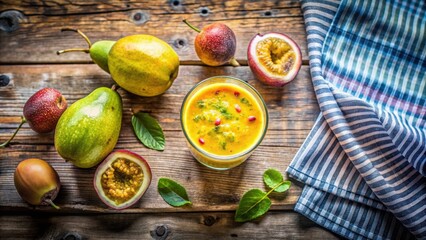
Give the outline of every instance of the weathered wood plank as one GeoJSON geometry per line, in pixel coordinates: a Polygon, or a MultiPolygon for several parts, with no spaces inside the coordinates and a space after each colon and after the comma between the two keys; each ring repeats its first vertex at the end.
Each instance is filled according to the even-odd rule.
{"type": "Polygon", "coordinates": [[[285,211],[273,211],[265,215],[262,219],[252,222],[241,224],[233,221],[233,213],[216,212],[204,213],[190,213],[182,214],[178,213],[156,214],[108,214],[79,216],[71,215],[62,216],[54,215],[41,215],[35,214],[23,216],[19,215],[0,215],[2,239],[237,239],[339,239],[339,237],[330,233],[297,213],[285,211]]]}
{"type": "Polygon", "coordinates": [[[246,64],[246,52],[249,41],[256,33],[277,32],[286,33],[296,41],[301,47],[304,61],[308,59],[306,47],[306,35],[299,1],[224,1],[188,1],[184,0],[164,1],[121,1],[117,0],[101,1],[66,1],[59,3],[55,1],[14,1],[10,0],[3,2],[0,6],[0,12],[8,10],[18,10],[19,14],[3,14],[5,21],[1,21],[2,29],[17,29],[10,32],[0,31],[0,64],[33,63],[69,63],[73,62],[84,63],[90,62],[90,57],[82,53],[70,53],[66,55],[56,56],[55,51],[62,49],[86,46],[84,40],[75,33],[61,33],[60,29],[66,27],[78,28],[85,32],[93,42],[106,39],[115,40],[127,35],[136,34],[151,34],[163,39],[175,48],[183,64],[191,63],[200,64],[194,49],[193,42],[197,33],[186,26],[181,20],[187,19],[196,26],[201,27],[210,23],[217,22],[225,23],[234,30],[238,41],[236,57],[242,64],[246,64]]]}
{"type": "MultiPolygon", "coordinates": [[[[269,168],[275,168],[284,171],[309,132],[319,111],[313,92],[308,67],[303,67],[297,78],[291,83],[282,88],[274,88],[262,84],[254,78],[248,67],[226,67],[218,68],[199,66],[181,66],[179,75],[173,86],[163,95],[151,98],[144,98],[129,94],[121,89],[119,91],[123,99],[124,109],[123,123],[117,149],[129,149],[143,155],[149,162],[154,174],[152,185],[139,203],[123,212],[219,211],[233,210],[244,192],[253,187],[264,188],[262,181],[262,172],[269,168]],[[205,78],[216,75],[231,75],[248,81],[263,95],[269,110],[270,118],[268,132],[263,142],[246,163],[239,167],[228,171],[216,171],[205,168],[194,160],[187,149],[179,120],[179,112],[184,96],[194,84],[205,78]],[[166,151],[160,152],[146,149],[135,137],[130,123],[131,107],[135,111],[142,110],[150,113],[160,121],[166,136],[166,151]],[[187,187],[193,206],[184,208],[172,208],[162,201],[156,190],[158,177],[171,177],[187,187]]],[[[63,208],[62,212],[108,212],[107,208],[98,198],[92,186],[94,169],[78,169],[63,161],[53,147],[53,134],[39,135],[33,131],[26,124],[8,149],[0,149],[0,209],[27,210],[31,208],[21,200],[13,185],[13,172],[19,161],[31,157],[41,158],[51,163],[60,175],[63,185],[57,203],[63,208]]],[[[53,87],[62,91],[70,104],[86,95],[96,88],[102,86],[109,86],[114,82],[94,64],[68,64],[64,65],[22,65],[0,66],[0,73],[10,76],[14,85],[0,89],[0,141],[6,141],[18,124],[24,103],[34,92],[43,87],[53,87]]],[[[302,188],[294,185],[285,197],[273,199],[273,209],[290,209],[295,202],[302,188]]],[[[42,211],[52,211],[49,207],[37,208],[42,211]]]]}

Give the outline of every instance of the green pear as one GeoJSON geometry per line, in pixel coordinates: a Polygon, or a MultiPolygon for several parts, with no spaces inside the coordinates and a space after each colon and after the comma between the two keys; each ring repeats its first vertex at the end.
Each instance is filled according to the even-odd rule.
{"type": "Polygon", "coordinates": [[[115,87],[111,88],[101,87],[96,89],[87,96],[75,102],[63,113],[58,122],[55,131],[54,141],[55,147],[60,156],[66,160],[71,162],[76,166],[80,168],[89,168],[95,166],[103,160],[114,148],[117,142],[120,133],[122,118],[122,101],[120,95],[115,91],[115,87]]]}
{"type": "Polygon", "coordinates": [[[87,36],[79,30],[77,29],[64,28],[62,31],[72,31],[76,32],[81,36],[84,38],[88,45],[88,48],[86,49],[75,48],[56,51],[58,55],[69,52],[82,52],[89,53],[92,60],[102,69],[108,73],[110,73],[108,66],[108,55],[110,50],[115,43],[115,41],[105,40],[98,41],[93,44],[91,42],[87,36]]]}
{"type": "Polygon", "coordinates": [[[110,73],[108,66],[108,55],[110,50],[115,43],[115,41],[103,40],[101,41],[96,42],[90,47],[89,52],[90,56],[95,63],[102,69],[108,73],[110,73]]]}

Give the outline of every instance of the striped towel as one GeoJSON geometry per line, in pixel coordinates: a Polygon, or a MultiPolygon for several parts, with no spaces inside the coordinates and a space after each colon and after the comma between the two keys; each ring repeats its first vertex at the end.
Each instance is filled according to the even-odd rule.
{"type": "Polygon", "coordinates": [[[373,1],[355,0],[344,1],[328,0],[306,0],[301,4],[306,26],[312,80],[321,112],[313,128],[287,170],[290,176],[306,184],[294,210],[299,212],[326,228],[348,239],[426,239],[426,4],[424,0],[377,0],[373,1]]]}

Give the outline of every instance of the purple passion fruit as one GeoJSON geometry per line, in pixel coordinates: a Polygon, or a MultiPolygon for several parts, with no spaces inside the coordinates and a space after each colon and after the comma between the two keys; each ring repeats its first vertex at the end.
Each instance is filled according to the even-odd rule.
{"type": "Polygon", "coordinates": [[[139,155],[130,151],[124,150],[117,150],[108,155],[108,156],[97,168],[94,178],[94,186],[98,195],[103,202],[111,208],[119,210],[127,208],[136,203],[143,195],[151,183],[152,175],[150,167],[146,160],[139,155]]]}
{"type": "Polygon", "coordinates": [[[0,144],[0,148],[7,147],[16,135],[24,123],[28,122],[31,129],[38,133],[46,133],[50,132],[54,130],[59,119],[62,114],[67,108],[67,102],[65,98],[58,90],[51,88],[43,88],[32,95],[27,101],[24,106],[23,111],[23,115],[21,118],[21,123],[17,128],[12,136],[4,143],[0,144]]]}
{"type": "Polygon", "coordinates": [[[50,132],[54,130],[58,121],[60,117],[67,107],[67,101],[58,90],[51,88],[43,88],[35,93],[29,98],[24,106],[23,110],[23,114],[26,120],[30,126],[33,130],[39,133],[46,133],[50,132]]]}
{"type": "Polygon", "coordinates": [[[29,203],[33,205],[51,205],[56,208],[59,209],[53,202],[57,195],[60,189],[60,180],[58,175],[56,171],[48,163],[43,160],[35,158],[30,158],[32,159],[27,159],[19,163],[15,171],[14,176],[14,181],[15,187],[22,198],[29,203]]]}
{"type": "Polygon", "coordinates": [[[252,38],[249,44],[247,53],[249,66],[256,78],[268,85],[279,87],[283,86],[293,80],[299,72],[302,62],[302,55],[299,47],[291,38],[284,34],[278,33],[268,33],[263,35],[258,34],[252,38]]]}
{"type": "Polygon", "coordinates": [[[185,20],[182,21],[188,25],[188,26],[199,33],[196,37],[194,43],[196,52],[201,61],[205,64],[211,66],[219,66],[228,63],[232,64],[234,66],[239,66],[239,64],[234,57],[236,50],[236,38],[234,32],[227,25],[220,23],[216,23],[210,24],[206,26],[201,30],[195,27],[190,24],[185,20]]]}

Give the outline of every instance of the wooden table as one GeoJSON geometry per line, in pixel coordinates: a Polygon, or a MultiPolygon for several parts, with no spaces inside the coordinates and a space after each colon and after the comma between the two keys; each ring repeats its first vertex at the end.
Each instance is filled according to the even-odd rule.
{"type": "Polygon", "coordinates": [[[152,183],[145,195],[134,207],[118,212],[107,208],[97,196],[92,184],[95,169],[79,169],[64,161],[55,150],[53,142],[53,133],[42,135],[34,133],[26,123],[9,148],[0,149],[0,238],[74,239],[72,237],[107,239],[133,238],[138,239],[205,239],[252,238],[328,239],[337,237],[292,210],[302,188],[295,182],[287,194],[272,196],[272,208],[263,218],[247,223],[236,223],[233,219],[236,207],[242,195],[251,188],[264,189],[262,174],[267,168],[274,168],[284,172],[309,132],[319,112],[309,73],[305,29],[299,1],[207,1],[203,2],[182,0],[158,1],[130,1],[106,0],[101,3],[95,0],[73,1],[21,1],[5,0],[0,7],[0,76],[10,78],[9,85],[0,88],[0,142],[6,141],[18,125],[24,104],[33,93],[44,87],[52,87],[60,90],[71,104],[101,86],[111,86],[113,82],[110,77],[91,61],[88,55],[81,53],[70,53],[58,56],[54,53],[58,50],[74,47],[86,47],[84,40],[75,33],[59,31],[65,27],[78,28],[87,34],[93,42],[104,39],[116,40],[127,35],[144,33],[154,35],[168,42],[179,54],[181,62],[179,75],[174,84],[166,93],[158,97],[144,98],[129,94],[120,88],[124,109],[122,129],[116,149],[128,149],[141,155],[149,161],[153,172],[152,183]],[[184,97],[191,87],[201,80],[215,75],[229,75],[246,80],[258,90],[266,101],[270,116],[268,132],[264,140],[247,162],[229,171],[215,171],[202,166],[192,157],[186,146],[179,119],[179,110],[184,97]],[[255,79],[247,65],[246,49],[250,40],[255,34],[272,31],[287,33],[302,47],[303,65],[300,72],[294,81],[282,88],[266,86],[255,79]],[[24,202],[16,192],[13,182],[13,172],[20,161],[30,157],[41,158],[49,162],[61,176],[62,188],[55,202],[62,208],[58,211],[49,207],[33,207],[24,202]],[[195,53],[193,42],[196,34],[183,23],[182,19],[187,19],[193,24],[200,27],[213,22],[224,22],[235,31],[238,43],[236,57],[242,66],[209,67],[202,64],[195,53]],[[166,149],[162,152],[147,149],[137,139],[132,130],[130,109],[148,112],[161,122],[166,138],[166,149]],[[190,207],[174,208],[165,203],[156,190],[159,177],[170,177],[185,186],[193,203],[190,207]]]}

